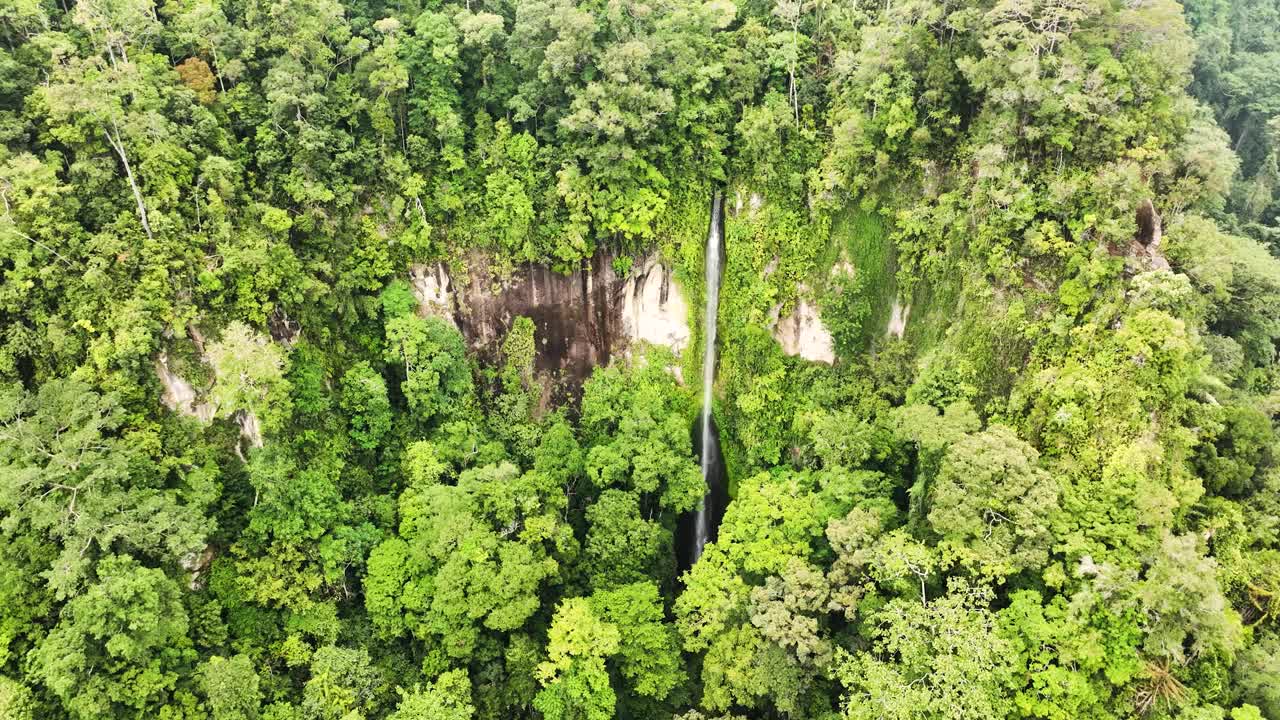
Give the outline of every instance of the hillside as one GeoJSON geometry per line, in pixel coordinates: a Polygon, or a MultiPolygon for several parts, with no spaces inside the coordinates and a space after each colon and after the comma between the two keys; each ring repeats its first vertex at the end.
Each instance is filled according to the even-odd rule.
{"type": "Polygon", "coordinates": [[[0,0],[0,720],[608,720],[1015,720],[1280,720],[1280,0],[479,0],[0,0]]]}

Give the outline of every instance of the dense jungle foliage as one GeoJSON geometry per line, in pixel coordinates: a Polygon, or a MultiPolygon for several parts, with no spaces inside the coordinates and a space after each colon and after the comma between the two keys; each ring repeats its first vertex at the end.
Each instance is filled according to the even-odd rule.
{"type": "Polygon", "coordinates": [[[1280,2],[1271,0],[524,0],[0,0],[0,719],[323,720],[709,718],[1280,720],[1280,363],[1280,2]],[[641,349],[595,371],[575,404],[548,407],[533,322],[517,319],[495,357],[480,358],[451,324],[419,312],[407,279],[411,263],[489,258],[502,273],[532,262],[569,272],[601,250],[625,259],[655,249],[676,271],[695,337],[680,357],[641,349]],[[690,430],[699,411],[704,243],[711,190],[723,187],[728,213],[715,408],[734,494],[716,541],[688,572],[677,566],[676,521],[697,506],[704,487],[690,430]],[[786,355],[769,331],[774,318],[803,302],[818,306],[838,356],[830,365],[786,355]],[[162,376],[191,392],[177,413],[162,403],[162,376]]]}

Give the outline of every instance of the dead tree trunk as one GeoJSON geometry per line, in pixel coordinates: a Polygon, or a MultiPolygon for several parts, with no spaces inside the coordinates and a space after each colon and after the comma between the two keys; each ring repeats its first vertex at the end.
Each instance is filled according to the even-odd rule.
{"type": "Polygon", "coordinates": [[[116,124],[112,120],[112,127],[115,131],[114,137],[111,131],[104,130],[104,135],[121,160],[137,206],[137,211],[144,231],[149,240],[153,238],[149,223],[145,202],[133,172],[123,143],[123,139],[116,124]]]}

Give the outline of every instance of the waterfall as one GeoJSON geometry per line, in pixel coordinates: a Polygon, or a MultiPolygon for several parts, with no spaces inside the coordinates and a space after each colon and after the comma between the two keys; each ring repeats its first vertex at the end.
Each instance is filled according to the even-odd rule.
{"type": "Polygon", "coordinates": [[[890,337],[894,337],[899,339],[903,338],[911,308],[909,304],[904,305],[900,295],[895,295],[891,309],[890,316],[886,330],[886,335],[890,337]]]}
{"type": "Polygon", "coordinates": [[[716,191],[713,197],[709,230],[706,247],[705,272],[705,290],[706,300],[704,320],[703,392],[701,416],[701,470],[704,483],[707,487],[707,493],[698,507],[695,518],[693,545],[690,551],[691,564],[699,559],[712,533],[713,498],[712,477],[714,445],[712,426],[712,394],[715,375],[718,302],[722,270],[721,266],[723,249],[722,200],[720,192],[716,191]]]}

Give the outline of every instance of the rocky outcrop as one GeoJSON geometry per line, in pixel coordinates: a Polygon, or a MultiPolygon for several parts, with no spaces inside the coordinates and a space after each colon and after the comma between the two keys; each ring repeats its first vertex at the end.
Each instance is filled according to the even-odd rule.
{"type": "Polygon", "coordinates": [[[410,269],[410,283],[419,305],[419,311],[421,315],[439,317],[456,326],[454,300],[452,293],[452,284],[447,269],[442,262],[433,264],[415,264],[410,269]]]}
{"type": "Polygon", "coordinates": [[[772,335],[780,344],[785,354],[802,358],[811,362],[833,363],[835,359],[834,339],[822,321],[817,306],[802,296],[796,303],[791,313],[784,317],[779,317],[781,305],[775,307],[771,314],[773,320],[772,335]]]}
{"type": "Polygon", "coordinates": [[[624,282],[621,293],[621,334],[629,347],[644,343],[670,348],[678,354],[688,346],[691,334],[688,322],[688,307],[682,293],[674,284],[671,270],[659,262],[656,255],[643,259],[638,269],[633,269],[624,282]]]}
{"type": "Polygon", "coordinates": [[[188,553],[180,559],[179,566],[188,576],[188,586],[190,590],[195,591],[201,590],[205,585],[205,577],[214,558],[215,552],[212,545],[206,545],[201,551],[188,553]]]}
{"type": "Polygon", "coordinates": [[[739,189],[734,192],[734,201],[732,207],[732,215],[739,216],[743,214],[744,209],[748,210],[751,215],[755,214],[764,206],[764,199],[762,195],[757,192],[746,192],[742,189],[739,189]]]}
{"type": "Polygon", "coordinates": [[[1127,270],[1132,274],[1149,270],[1169,270],[1171,266],[1164,254],[1161,246],[1162,236],[1162,219],[1149,198],[1139,203],[1136,212],[1137,231],[1127,250],[1126,259],[1127,270]]]}
{"type": "Polygon", "coordinates": [[[268,330],[273,340],[288,348],[294,345],[301,333],[301,326],[299,322],[288,317],[286,313],[278,307],[268,318],[268,330]]]}
{"type": "Polygon", "coordinates": [[[503,340],[516,317],[528,317],[534,322],[536,343],[535,371],[550,382],[556,401],[574,396],[594,367],[607,365],[613,357],[627,354],[641,342],[668,347],[678,353],[687,348],[691,334],[687,319],[688,305],[672,277],[672,271],[653,254],[635,259],[625,277],[615,271],[615,255],[602,250],[579,268],[565,275],[545,265],[527,264],[499,277],[485,256],[476,253],[467,259],[465,272],[455,275],[443,264],[415,265],[409,275],[421,314],[445,318],[461,331],[470,349],[487,360],[494,361],[503,340]]]}
{"type": "Polygon", "coordinates": [[[257,449],[263,448],[264,443],[260,421],[252,411],[242,410],[236,414],[236,420],[241,430],[241,438],[249,443],[250,447],[257,449]]]}
{"type": "Polygon", "coordinates": [[[619,282],[612,269],[612,258],[599,253],[582,267],[569,274],[561,274],[544,265],[521,266],[505,278],[494,278],[484,257],[472,256],[468,275],[459,281],[454,296],[455,320],[472,350],[489,361],[495,361],[501,342],[517,317],[529,317],[535,325],[535,372],[550,380],[559,400],[564,392],[580,386],[594,367],[608,364],[616,344],[619,282]]]}
{"type": "MultiPolygon", "coordinates": [[[[802,283],[797,288],[798,298],[791,313],[785,317],[780,317],[781,304],[775,305],[770,312],[770,327],[773,337],[780,345],[785,354],[812,362],[834,363],[836,358],[833,336],[823,322],[817,304],[808,297],[813,293],[802,283]]],[[[843,254],[832,266],[829,274],[834,278],[854,275],[854,267],[843,254]]],[[[766,278],[777,269],[779,259],[775,256],[767,265],[764,271],[766,278]]]]}
{"type": "Polygon", "coordinates": [[[1149,198],[1139,203],[1136,213],[1137,232],[1134,239],[1144,247],[1154,246],[1158,247],[1162,238],[1162,219],[1155,209],[1154,205],[1149,198]]]}
{"type": "Polygon", "coordinates": [[[199,401],[197,391],[190,383],[171,369],[168,354],[163,352],[156,357],[155,370],[163,389],[161,401],[169,409],[180,414],[196,418],[202,422],[207,423],[211,421],[216,409],[211,403],[199,401]]]}
{"type": "MultiPolygon", "coordinates": [[[[216,403],[202,398],[209,387],[199,390],[172,368],[169,354],[163,351],[156,356],[154,366],[157,377],[162,387],[161,402],[168,409],[181,415],[194,418],[204,424],[210,424],[217,414],[218,407],[216,403]]],[[[237,455],[244,461],[243,444],[253,448],[262,448],[264,444],[260,421],[251,411],[239,411],[234,418],[240,429],[241,442],[235,448],[237,455]]],[[[190,327],[189,334],[199,353],[199,361],[208,366],[208,357],[204,353],[204,338],[195,327],[190,327]]]]}

